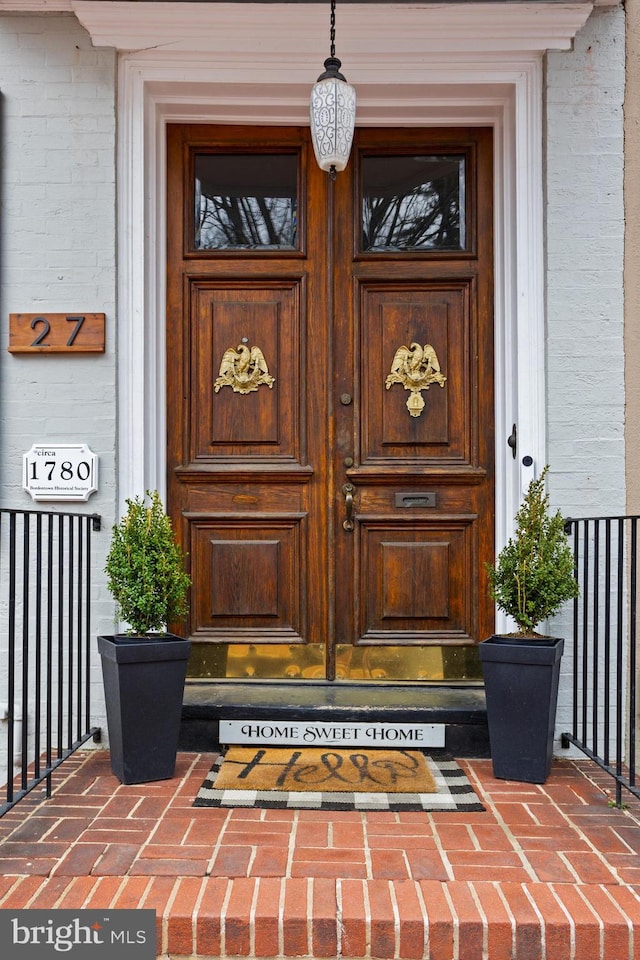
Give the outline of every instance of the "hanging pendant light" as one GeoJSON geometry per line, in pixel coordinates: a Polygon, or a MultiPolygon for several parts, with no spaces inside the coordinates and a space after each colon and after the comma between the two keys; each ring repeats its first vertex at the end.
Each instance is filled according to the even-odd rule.
{"type": "Polygon", "coordinates": [[[349,158],[354,132],[356,105],[356,95],[355,88],[346,82],[345,77],[340,72],[341,62],[335,55],[335,0],[331,0],[330,37],[330,56],[324,62],[325,71],[318,79],[311,92],[310,109],[310,120],[312,140],[316,159],[321,169],[329,172],[333,180],[337,172],[345,169],[349,158]]]}

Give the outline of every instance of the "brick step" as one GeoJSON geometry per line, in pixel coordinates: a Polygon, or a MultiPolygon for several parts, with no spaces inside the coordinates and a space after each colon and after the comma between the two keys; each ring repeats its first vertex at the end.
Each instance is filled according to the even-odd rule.
{"type": "Polygon", "coordinates": [[[527,960],[540,957],[556,960],[582,957],[592,960],[631,960],[640,945],[640,902],[627,890],[596,885],[575,886],[570,884],[517,883],[359,880],[243,878],[233,880],[181,881],[169,914],[162,924],[162,952],[169,956],[216,957],[328,957],[454,960],[527,960]]]}
{"type": "Polygon", "coordinates": [[[424,685],[408,683],[356,684],[321,681],[287,682],[253,680],[249,682],[236,681],[208,682],[187,681],[185,689],[179,749],[191,751],[210,751],[219,747],[218,724],[220,719],[230,719],[330,722],[436,723],[445,725],[445,750],[453,755],[468,757],[489,757],[489,747],[484,688],[481,684],[424,685]]]}
{"type": "Polygon", "coordinates": [[[597,884],[436,881],[303,878],[140,877],[22,878],[2,900],[3,909],[27,901],[29,906],[74,909],[91,906],[154,909],[157,914],[157,955],[161,957],[221,958],[248,957],[270,960],[287,957],[410,960],[484,960],[530,960],[545,957],[549,960],[632,960],[640,949],[640,900],[626,886],[597,884]]]}

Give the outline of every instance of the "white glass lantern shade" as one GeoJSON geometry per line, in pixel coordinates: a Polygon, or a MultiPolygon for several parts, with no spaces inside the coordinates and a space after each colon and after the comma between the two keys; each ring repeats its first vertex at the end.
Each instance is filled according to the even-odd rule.
{"type": "Polygon", "coordinates": [[[317,163],[321,169],[330,172],[333,167],[336,172],[344,170],[348,162],[353,139],[356,110],[356,90],[338,72],[341,61],[331,58],[325,62],[326,72],[312,88],[310,104],[310,121],[312,140],[317,163]]]}

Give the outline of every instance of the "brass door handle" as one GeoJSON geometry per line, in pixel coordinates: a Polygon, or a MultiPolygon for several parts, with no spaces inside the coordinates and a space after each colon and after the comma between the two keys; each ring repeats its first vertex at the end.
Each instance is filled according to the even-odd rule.
{"type": "Polygon", "coordinates": [[[343,527],[346,532],[353,532],[355,524],[353,517],[353,510],[354,506],[353,495],[355,489],[354,485],[350,483],[345,483],[342,488],[342,492],[345,498],[346,519],[343,522],[343,527]]]}

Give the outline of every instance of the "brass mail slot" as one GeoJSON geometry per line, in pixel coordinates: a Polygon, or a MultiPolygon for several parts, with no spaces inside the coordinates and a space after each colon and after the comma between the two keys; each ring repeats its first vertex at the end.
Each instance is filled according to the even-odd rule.
{"type": "Polygon", "coordinates": [[[432,508],[436,506],[437,496],[435,492],[408,492],[404,493],[395,493],[395,506],[406,508],[432,508]]]}

